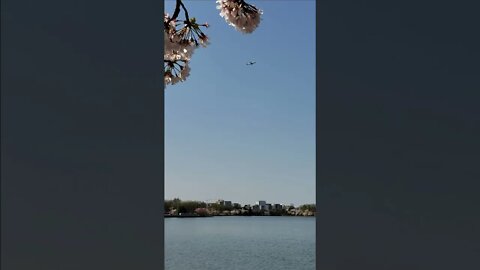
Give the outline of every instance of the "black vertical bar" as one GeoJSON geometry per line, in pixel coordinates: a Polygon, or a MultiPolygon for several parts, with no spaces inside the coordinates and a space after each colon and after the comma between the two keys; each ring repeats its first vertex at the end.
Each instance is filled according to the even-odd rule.
{"type": "Polygon", "coordinates": [[[32,1],[26,0],[4,0],[2,4],[1,77],[2,95],[1,218],[1,270],[32,269],[58,270],[71,269],[163,269],[163,190],[164,186],[163,97],[162,60],[163,56],[163,1],[145,0],[138,1],[110,0],[81,1],[61,0],[32,1]]]}

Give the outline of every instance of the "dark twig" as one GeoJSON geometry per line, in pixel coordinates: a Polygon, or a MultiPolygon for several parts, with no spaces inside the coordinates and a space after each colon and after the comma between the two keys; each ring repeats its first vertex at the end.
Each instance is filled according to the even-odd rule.
{"type": "Polygon", "coordinates": [[[180,12],[180,8],[181,4],[183,7],[183,4],[181,0],[176,0],[176,5],[175,10],[172,16],[167,23],[167,24],[171,22],[171,21],[176,19],[178,16],[180,12]]]}

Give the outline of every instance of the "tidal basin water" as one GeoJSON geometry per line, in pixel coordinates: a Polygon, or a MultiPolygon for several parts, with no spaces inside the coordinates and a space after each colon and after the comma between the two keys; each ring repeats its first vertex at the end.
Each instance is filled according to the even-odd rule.
{"type": "Polygon", "coordinates": [[[271,217],[265,216],[255,217],[232,216],[228,217],[190,218],[165,218],[165,270],[311,270],[315,270],[315,217],[271,217]]]}

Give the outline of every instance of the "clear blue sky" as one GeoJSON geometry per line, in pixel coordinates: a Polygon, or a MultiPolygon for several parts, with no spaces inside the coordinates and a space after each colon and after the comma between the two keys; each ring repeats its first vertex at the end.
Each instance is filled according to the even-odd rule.
{"type": "MultiPolygon", "coordinates": [[[[238,32],[220,17],[214,0],[206,1],[185,1],[191,17],[196,17],[199,22],[207,22],[212,26],[205,31],[211,42],[210,46],[196,50],[191,62],[191,74],[187,81],[167,88],[165,96],[165,199],[177,197],[202,201],[221,198],[242,203],[252,203],[259,200],[271,202],[300,204],[315,203],[315,1],[249,1],[264,11],[262,22],[254,33],[247,35],[238,32]],[[251,60],[258,62],[252,66],[244,65],[251,60]]],[[[175,1],[167,0],[165,6],[166,13],[173,14],[175,1]]]]}

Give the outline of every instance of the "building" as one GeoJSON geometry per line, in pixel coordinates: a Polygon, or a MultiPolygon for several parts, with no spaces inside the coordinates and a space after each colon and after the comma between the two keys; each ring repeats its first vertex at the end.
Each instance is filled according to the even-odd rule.
{"type": "Polygon", "coordinates": [[[217,205],[218,204],[225,207],[232,207],[232,203],[231,201],[227,201],[222,199],[220,199],[217,201],[217,205]]]}
{"type": "Polygon", "coordinates": [[[282,205],[280,204],[273,204],[272,209],[275,210],[282,210],[282,205]]]}
{"type": "Polygon", "coordinates": [[[255,204],[258,205],[260,210],[264,211],[268,210],[268,205],[267,207],[266,201],[259,201],[255,204]]]}

